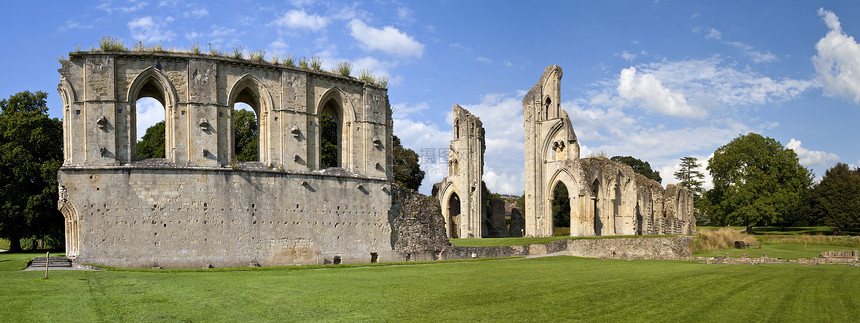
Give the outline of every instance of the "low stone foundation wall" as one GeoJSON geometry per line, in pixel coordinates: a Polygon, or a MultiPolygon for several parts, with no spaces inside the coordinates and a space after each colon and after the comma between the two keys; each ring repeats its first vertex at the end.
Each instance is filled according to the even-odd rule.
{"type": "Polygon", "coordinates": [[[683,257],[691,256],[690,243],[692,236],[676,236],[674,237],[640,238],[623,238],[589,239],[568,240],[567,250],[569,255],[573,256],[595,258],[628,259],[679,259],[683,257]]]}
{"type": "Polygon", "coordinates": [[[534,244],[526,246],[494,247],[447,247],[438,255],[438,259],[462,259],[496,257],[536,256],[560,253],[571,256],[594,258],[627,259],[680,259],[691,256],[689,245],[692,236],[678,236],[674,237],[661,237],[582,239],[570,240],[558,240],[545,244],[534,244]]]}
{"type": "Polygon", "coordinates": [[[752,265],[761,264],[800,264],[811,265],[834,264],[842,264],[854,266],[860,266],[860,261],[857,256],[860,255],[860,251],[856,250],[851,251],[832,251],[822,252],[818,258],[809,258],[787,259],[773,258],[769,257],[765,254],[761,257],[754,258],[748,257],[744,254],[740,257],[731,257],[728,253],[726,256],[708,257],[690,257],[689,259],[698,261],[708,264],[748,264],[752,265]]]}

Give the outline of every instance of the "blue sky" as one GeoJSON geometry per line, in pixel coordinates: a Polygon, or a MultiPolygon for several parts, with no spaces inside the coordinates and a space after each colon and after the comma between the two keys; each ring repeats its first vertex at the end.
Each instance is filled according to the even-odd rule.
{"type": "Polygon", "coordinates": [[[563,68],[562,106],[569,114],[582,146],[582,156],[603,152],[608,156],[629,155],[648,161],[662,174],[664,184],[676,182],[672,175],[681,156],[694,156],[704,163],[715,149],[743,133],[755,132],[774,138],[797,152],[802,164],[820,176],[837,161],[860,166],[860,46],[854,37],[860,36],[860,2],[854,1],[471,1],[375,1],[353,2],[317,1],[246,2],[242,1],[110,1],[65,5],[51,1],[18,1],[5,3],[0,60],[0,96],[5,97],[24,90],[48,92],[50,115],[60,117],[58,58],[79,47],[86,51],[107,34],[122,39],[129,48],[137,41],[186,50],[195,42],[205,50],[212,46],[229,52],[239,45],[246,51],[261,49],[268,56],[320,56],[326,69],[344,60],[390,79],[389,96],[394,111],[395,130],[405,146],[419,152],[426,175],[421,191],[428,194],[432,184],[445,176],[443,155],[451,138],[451,106],[458,103],[481,118],[486,128],[487,147],[484,179],[492,192],[519,194],[523,192],[523,158],[522,95],[535,83],[546,66],[556,64],[563,68]]]}

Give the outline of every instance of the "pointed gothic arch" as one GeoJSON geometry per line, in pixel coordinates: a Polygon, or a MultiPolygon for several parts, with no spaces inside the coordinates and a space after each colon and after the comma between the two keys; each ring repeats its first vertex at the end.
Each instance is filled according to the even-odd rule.
{"type": "Polygon", "coordinates": [[[232,84],[228,93],[229,121],[225,124],[230,135],[226,136],[228,151],[228,160],[233,160],[235,156],[235,130],[233,126],[233,110],[236,103],[243,103],[247,104],[254,110],[257,119],[258,135],[258,161],[266,165],[272,164],[272,158],[269,148],[270,146],[271,130],[269,118],[274,108],[273,100],[271,95],[259,78],[251,74],[245,74],[232,84]]]}
{"type": "Polygon", "coordinates": [[[127,92],[128,108],[130,117],[126,135],[128,139],[128,146],[122,148],[127,151],[125,162],[130,163],[136,158],[137,152],[137,133],[147,129],[137,129],[136,123],[137,117],[137,112],[136,101],[141,98],[146,97],[151,97],[160,102],[165,110],[165,159],[175,162],[175,152],[176,144],[175,139],[176,131],[176,127],[173,116],[175,115],[178,101],[178,96],[173,85],[165,74],[161,71],[153,66],[149,66],[139,73],[129,87],[127,92]]]}
{"type": "Polygon", "coordinates": [[[335,142],[337,147],[336,154],[336,167],[339,167],[348,169],[352,168],[351,161],[352,126],[355,120],[355,114],[354,107],[349,102],[346,93],[339,88],[333,87],[324,92],[317,104],[314,112],[317,128],[316,134],[317,140],[316,151],[310,153],[316,154],[318,168],[323,168],[322,161],[323,129],[321,127],[322,118],[324,113],[329,113],[335,119],[335,128],[327,131],[336,131],[335,142]]]}

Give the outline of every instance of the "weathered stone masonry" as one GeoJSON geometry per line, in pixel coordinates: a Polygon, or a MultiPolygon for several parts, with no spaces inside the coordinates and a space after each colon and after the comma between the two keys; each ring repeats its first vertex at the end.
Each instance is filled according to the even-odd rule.
{"type": "Polygon", "coordinates": [[[486,217],[485,200],[483,193],[483,185],[482,178],[484,162],[485,142],[485,133],[481,120],[458,105],[454,105],[452,109],[453,117],[453,131],[454,137],[450,144],[448,155],[448,176],[441,182],[434,185],[433,195],[438,198],[442,207],[442,216],[445,220],[446,230],[449,238],[481,238],[486,232],[486,224],[482,219],[486,217]]]}
{"type": "Polygon", "coordinates": [[[572,236],[630,235],[657,234],[691,234],[695,232],[695,219],[693,215],[693,193],[682,187],[670,185],[664,190],[660,184],[635,173],[629,166],[603,158],[580,158],[580,146],[568,115],[560,106],[560,86],[562,75],[561,67],[554,65],[546,68],[538,83],[532,87],[523,100],[525,139],[525,190],[526,236],[551,236],[553,232],[552,205],[553,191],[557,185],[564,185],[569,193],[570,203],[570,231],[572,236]]]}
{"type": "Polygon", "coordinates": [[[361,262],[398,257],[392,249],[388,211],[391,205],[391,111],[385,89],[352,78],[265,63],[173,53],[97,52],[73,52],[61,70],[60,92],[63,102],[64,164],[59,173],[60,195],[59,207],[66,219],[67,254],[78,262],[127,267],[182,267],[308,264],[330,262],[361,262]],[[137,132],[135,102],[142,97],[153,97],[165,107],[165,160],[136,160],[137,132]],[[259,127],[259,161],[237,165],[233,162],[232,105],[244,101],[256,111],[259,127]],[[319,118],[322,111],[329,111],[337,118],[339,168],[319,171],[319,118]]]}

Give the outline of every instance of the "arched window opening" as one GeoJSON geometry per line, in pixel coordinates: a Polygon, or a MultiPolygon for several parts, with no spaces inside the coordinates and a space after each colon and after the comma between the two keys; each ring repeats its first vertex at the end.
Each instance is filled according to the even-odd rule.
{"type": "Polygon", "coordinates": [[[259,104],[256,95],[246,87],[237,97],[233,105],[233,114],[232,118],[233,124],[233,140],[234,158],[238,161],[242,162],[251,161],[259,161],[259,112],[259,104]]]}
{"type": "Polygon", "coordinates": [[[600,217],[599,202],[599,187],[600,183],[596,178],[592,184],[592,193],[593,209],[593,213],[594,231],[596,236],[602,235],[602,229],[603,225],[600,217]]]}
{"type": "Polygon", "coordinates": [[[135,126],[134,133],[136,143],[134,160],[138,160],[152,158],[165,158],[166,154],[165,148],[166,138],[165,116],[166,112],[164,104],[164,97],[162,91],[154,84],[151,82],[142,87],[135,98],[134,109],[135,126]]]}
{"type": "Polygon", "coordinates": [[[460,216],[460,205],[461,205],[459,196],[453,192],[449,198],[447,207],[448,209],[449,236],[452,239],[459,238],[460,216]]]}
{"type": "Polygon", "coordinates": [[[324,106],[321,113],[319,122],[320,130],[320,168],[341,167],[341,155],[342,121],[339,107],[335,100],[329,100],[324,106]]]}
{"type": "Polygon", "coordinates": [[[549,119],[549,115],[548,114],[551,104],[551,100],[548,96],[546,99],[544,111],[545,113],[545,119],[547,120],[549,119]]]}
{"type": "Polygon", "coordinates": [[[459,139],[460,135],[459,119],[456,119],[454,123],[455,139],[459,139]]]}
{"type": "Polygon", "coordinates": [[[553,190],[552,201],[552,215],[554,236],[565,236],[570,235],[570,200],[567,187],[562,182],[558,182],[553,190]]]}

